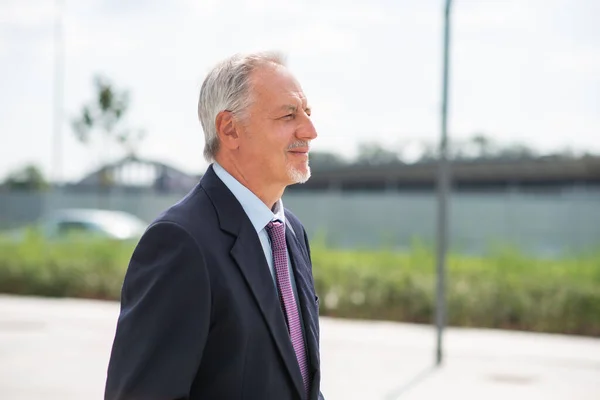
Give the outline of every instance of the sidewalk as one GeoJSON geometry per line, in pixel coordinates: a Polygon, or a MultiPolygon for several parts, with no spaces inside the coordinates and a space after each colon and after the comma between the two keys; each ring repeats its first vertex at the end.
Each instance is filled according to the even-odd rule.
{"type": "MultiPolygon", "coordinates": [[[[446,359],[442,368],[433,369],[435,333],[433,327],[405,324],[338,320],[321,318],[323,379],[322,390],[327,400],[458,399],[596,400],[600,399],[600,339],[472,329],[449,329],[445,337],[446,359]]],[[[102,399],[106,366],[118,311],[118,303],[107,302],[0,296],[0,398],[8,400],[61,400],[102,399]]]]}
{"type": "Polygon", "coordinates": [[[441,368],[434,368],[434,353],[435,333],[433,328],[409,324],[338,321],[327,321],[324,325],[323,355],[324,375],[323,391],[334,395],[333,399],[391,399],[421,400],[430,399],[493,400],[497,399],[558,400],[600,400],[600,339],[504,331],[450,328],[445,336],[445,360],[441,368]]]}

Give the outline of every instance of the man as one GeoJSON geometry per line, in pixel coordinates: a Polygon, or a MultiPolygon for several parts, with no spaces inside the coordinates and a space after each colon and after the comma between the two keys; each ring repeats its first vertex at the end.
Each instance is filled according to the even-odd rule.
{"type": "Polygon", "coordinates": [[[148,228],[133,253],[123,284],[120,312],[109,365],[105,394],[105,400],[243,399],[254,400],[322,399],[320,381],[318,304],[314,287],[308,239],[303,226],[293,214],[283,208],[281,197],[287,185],[304,182],[310,177],[308,154],[310,143],[317,136],[304,92],[277,54],[258,53],[231,57],[215,67],[206,78],[200,92],[199,115],[206,138],[205,157],[212,163],[199,183],[187,196],[156,219],[148,228]]]}

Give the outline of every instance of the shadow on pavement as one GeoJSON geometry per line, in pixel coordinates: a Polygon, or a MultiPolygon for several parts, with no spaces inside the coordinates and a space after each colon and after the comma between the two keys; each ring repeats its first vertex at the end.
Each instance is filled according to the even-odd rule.
{"type": "Polygon", "coordinates": [[[396,400],[430,376],[439,370],[438,366],[434,365],[427,368],[420,372],[413,378],[406,383],[393,390],[383,397],[383,400],[396,400]]]}

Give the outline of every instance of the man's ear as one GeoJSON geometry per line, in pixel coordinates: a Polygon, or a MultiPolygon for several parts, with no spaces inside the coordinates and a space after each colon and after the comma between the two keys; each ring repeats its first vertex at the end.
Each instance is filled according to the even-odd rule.
{"type": "Polygon", "coordinates": [[[222,111],[217,114],[215,125],[218,137],[219,137],[220,145],[231,150],[236,150],[239,146],[239,138],[238,125],[236,121],[232,112],[228,111],[222,111]]]}

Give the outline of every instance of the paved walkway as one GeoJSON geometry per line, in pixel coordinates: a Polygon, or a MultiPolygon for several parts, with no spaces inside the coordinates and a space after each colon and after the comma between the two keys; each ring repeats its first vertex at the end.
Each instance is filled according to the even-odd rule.
{"type": "MultiPolygon", "coordinates": [[[[335,320],[322,317],[322,334],[323,392],[328,400],[457,399],[596,400],[600,400],[600,339],[469,329],[449,329],[445,337],[447,360],[441,369],[432,369],[435,337],[433,328],[419,325],[335,320]]],[[[106,302],[0,296],[0,400],[85,400],[101,399],[107,362],[118,309],[118,303],[106,302]]]]}

